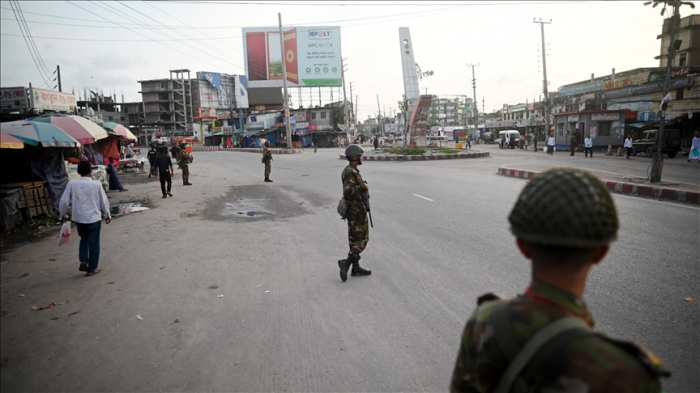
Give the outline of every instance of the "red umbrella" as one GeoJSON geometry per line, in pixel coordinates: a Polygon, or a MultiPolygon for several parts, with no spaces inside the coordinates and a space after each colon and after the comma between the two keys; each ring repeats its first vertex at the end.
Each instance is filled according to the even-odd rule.
{"type": "Polygon", "coordinates": [[[102,127],[124,137],[126,139],[134,141],[137,140],[136,136],[127,128],[120,124],[112,122],[106,122],[101,125],[102,127]]]}
{"type": "Polygon", "coordinates": [[[30,119],[33,121],[47,123],[51,124],[59,128],[67,134],[82,144],[90,144],[95,142],[95,138],[85,127],[69,116],[61,114],[53,114],[51,115],[44,115],[30,119]]]}

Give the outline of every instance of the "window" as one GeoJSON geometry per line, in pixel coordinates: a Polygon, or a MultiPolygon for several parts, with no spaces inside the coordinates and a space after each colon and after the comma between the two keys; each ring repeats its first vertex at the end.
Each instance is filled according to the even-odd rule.
{"type": "Polygon", "coordinates": [[[312,112],[311,115],[311,120],[316,120],[317,116],[316,117],[316,112],[312,112]]]}
{"type": "Polygon", "coordinates": [[[560,123],[558,129],[557,137],[563,137],[564,135],[564,133],[565,123],[560,123]]]}
{"type": "Polygon", "coordinates": [[[609,137],[611,134],[611,122],[599,122],[598,125],[598,136],[604,136],[609,137]]]}
{"type": "Polygon", "coordinates": [[[676,100],[683,100],[684,98],[684,89],[682,88],[676,90],[676,100]]]}
{"type": "Polygon", "coordinates": [[[326,119],[327,112],[323,111],[322,113],[321,111],[321,119],[326,119]]]}
{"type": "Polygon", "coordinates": [[[687,59],[686,54],[684,54],[680,56],[679,61],[679,67],[683,67],[686,66],[687,59]]]}
{"type": "Polygon", "coordinates": [[[165,84],[166,83],[162,82],[160,84],[161,89],[164,89],[165,88],[165,84]]]}

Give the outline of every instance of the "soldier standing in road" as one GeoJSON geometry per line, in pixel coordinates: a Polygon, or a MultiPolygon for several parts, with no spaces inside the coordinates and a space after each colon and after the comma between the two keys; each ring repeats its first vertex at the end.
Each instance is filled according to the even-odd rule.
{"type": "Polygon", "coordinates": [[[179,147],[180,147],[178,155],[178,164],[182,171],[183,185],[188,186],[193,185],[189,181],[189,155],[185,149],[186,143],[180,143],[179,147]]]}
{"type": "Polygon", "coordinates": [[[274,182],[268,177],[270,176],[271,168],[272,153],[268,149],[270,145],[269,141],[265,141],[264,144],[262,163],[264,163],[265,167],[265,176],[264,181],[267,182],[274,182]]]}
{"type": "MultiPolygon", "coordinates": [[[[575,149],[577,145],[576,137],[575,135],[571,137],[570,144],[570,156],[574,156],[575,154],[575,149]]],[[[578,128],[577,131],[578,133],[578,128]]]]}
{"type": "Polygon", "coordinates": [[[319,140],[318,141],[318,136],[314,133],[312,138],[312,142],[314,147],[314,153],[318,152],[317,151],[319,140]]]}
{"type": "Polygon", "coordinates": [[[509,300],[491,293],[478,297],[478,306],[466,324],[451,383],[452,392],[509,392],[511,385],[516,391],[552,392],[661,392],[660,378],[671,375],[656,357],[635,343],[613,339],[593,330],[593,317],[582,298],[589,270],[603,260],[617,236],[619,222],[613,199],[603,183],[591,174],[582,170],[558,168],[538,174],[525,186],[509,216],[512,231],[522,254],[531,261],[532,279],[524,294],[509,300]],[[566,216],[559,213],[562,206],[572,209],[566,216]]]}
{"type": "Polygon", "coordinates": [[[344,283],[347,279],[347,271],[352,264],[351,276],[363,276],[371,274],[371,270],[367,270],[362,268],[359,263],[361,258],[360,253],[365,249],[369,239],[368,209],[365,200],[368,190],[368,185],[363,181],[357,166],[362,165],[361,157],[364,151],[360,145],[352,144],[346,148],[345,153],[347,159],[350,163],[344,169],[341,176],[343,187],[343,196],[346,201],[348,208],[346,217],[348,226],[349,251],[347,259],[339,260],[340,276],[344,283]]]}

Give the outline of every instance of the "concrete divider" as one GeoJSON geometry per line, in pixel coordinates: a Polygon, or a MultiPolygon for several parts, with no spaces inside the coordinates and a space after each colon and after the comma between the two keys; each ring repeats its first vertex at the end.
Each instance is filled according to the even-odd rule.
{"type": "MultiPolygon", "coordinates": [[[[490,156],[489,152],[470,152],[466,153],[447,154],[425,155],[372,155],[368,156],[366,155],[362,156],[362,161],[419,161],[434,160],[457,159],[484,158],[490,156]]],[[[346,155],[342,154],[338,157],[342,160],[346,159],[346,155]]]]}

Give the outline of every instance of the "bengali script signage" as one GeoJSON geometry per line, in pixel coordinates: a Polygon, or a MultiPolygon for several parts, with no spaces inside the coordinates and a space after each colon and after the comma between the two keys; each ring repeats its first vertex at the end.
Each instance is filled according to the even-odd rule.
{"type": "Polygon", "coordinates": [[[58,112],[74,112],[76,108],[76,98],[74,94],[58,92],[56,91],[40,89],[30,87],[30,95],[32,103],[31,102],[33,108],[39,110],[46,110],[58,112]]]}
{"type": "Polygon", "coordinates": [[[582,94],[598,91],[602,90],[602,82],[597,81],[595,82],[582,84],[574,86],[563,86],[558,89],[558,95],[563,96],[582,94]]]}
{"type": "Polygon", "coordinates": [[[591,114],[591,120],[594,121],[618,121],[620,116],[618,112],[609,112],[605,113],[595,113],[591,114]]]}
{"type": "Polygon", "coordinates": [[[643,84],[648,82],[649,72],[643,72],[635,74],[609,80],[602,82],[602,90],[607,90],[614,89],[643,84]]]}
{"type": "Polygon", "coordinates": [[[8,88],[0,88],[0,109],[10,110],[19,109],[25,109],[29,108],[29,101],[27,95],[27,88],[23,87],[10,87],[8,88]]]}

